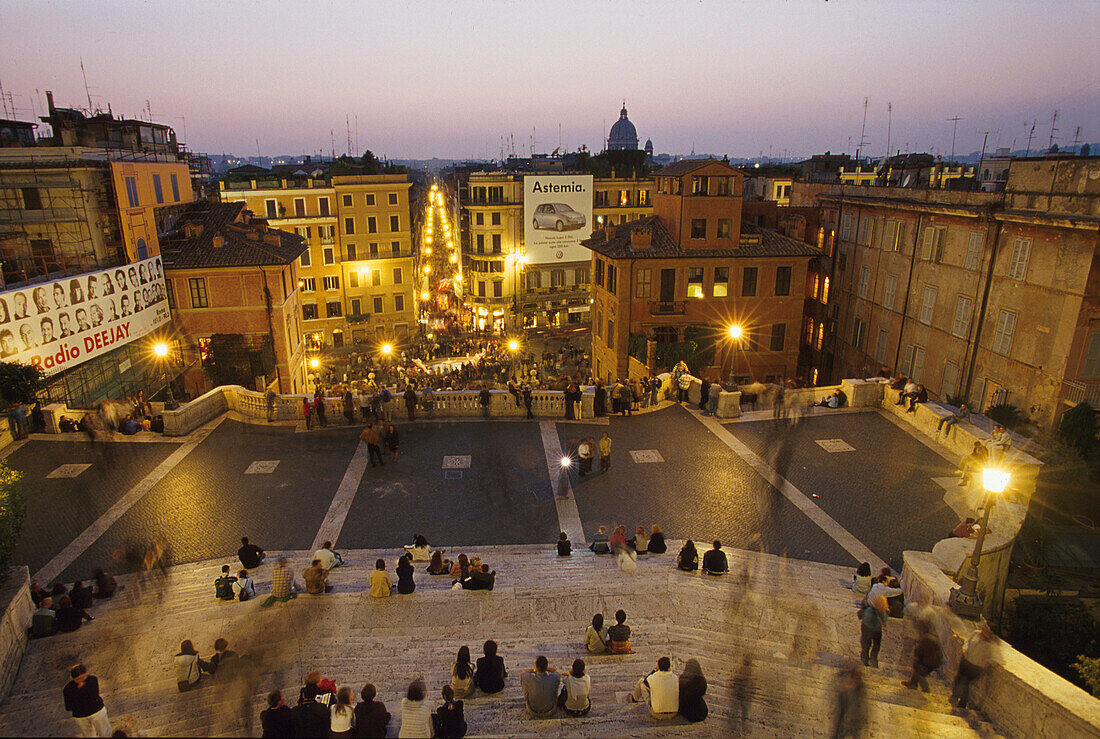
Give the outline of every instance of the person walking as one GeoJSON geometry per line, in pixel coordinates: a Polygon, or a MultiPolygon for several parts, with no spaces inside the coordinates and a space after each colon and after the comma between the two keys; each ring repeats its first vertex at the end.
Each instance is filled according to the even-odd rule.
{"type": "Polygon", "coordinates": [[[526,411],[526,419],[535,419],[532,411],[533,397],[531,388],[529,384],[525,384],[523,390],[523,401],[526,411]]]}
{"type": "Polygon", "coordinates": [[[371,468],[376,466],[375,460],[377,459],[377,464],[383,466],[384,464],[380,445],[381,441],[377,429],[375,429],[373,423],[368,423],[365,429],[360,435],[360,440],[367,445],[370,464],[371,468]]]}
{"type": "Polygon", "coordinates": [[[915,688],[919,685],[921,690],[926,693],[931,690],[927,680],[927,676],[942,665],[942,650],[939,638],[931,624],[927,622],[922,622],[919,627],[920,635],[913,650],[911,675],[907,681],[903,681],[903,685],[909,688],[915,688]]]}
{"type": "Polygon", "coordinates": [[[399,443],[399,434],[394,424],[389,423],[385,431],[384,438],[385,444],[392,457],[392,461],[396,462],[398,457],[399,443]]]}
{"type": "Polygon", "coordinates": [[[877,658],[881,645],[883,629],[886,623],[888,606],[885,596],[879,595],[870,603],[862,607],[860,615],[861,623],[861,660],[864,666],[879,667],[877,658]]]}
{"type": "Polygon", "coordinates": [[[325,428],[327,425],[326,412],[324,399],[320,389],[315,394],[314,407],[320,427],[325,428]]]}
{"type": "Polygon", "coordinates": [[[371,394],[366,389],[361,387],[358,396],[358,402],[363,423],[367,421],[371,405],[371,394]]]}
{"type": "Polygon", "coordinates": [[[611,452],[612,440],[608,433],[604,432],[598,444],[600,459],[600,465],[601,473],[609,471],[611,462],[611,452]]]}
{"type": "Polygon", "coordinates": [[[303,417],[306,425],[306,430],[311,430],[312,426],[313,405],[308,398],[303,399],[302,410],[303,417]]]}
{"type": "Polygon", "coordinates": [[[355,417],[355,401],[350,389],[346,389],[343,398],[343,409],[344,415],[347,420],[348,424],[354,423],[355,417]]]}
{"type": "Polygon", "coordinates": [[[422,406],[427,412],[429,420],[434,419],[434,391],[430,383],[426,384],[421,394],[421,402],[422,406]]]}
{"type": "Polygon", "coordinates": [[[834,739],[863,736],[863,728],[866,721],[866,689],[859,666],[854,660],[850,660],[838,673],[836,678],[837,708],[832,735],[834,739]]]}
{"type": "Polygon", "coordinates": [[[98,678],[89,674],[83,664],[76,664],[70,671],[71,680],[64,686],[63,693],[65,709],[70,712],[85,737],[109,737],[113,733],[107,711],[99,692],[98,678]]]}
{"type": "Polygon", "coordinates": [[[969,636],[964,645],[963,653],[954,682],[950,700],[952,704],[963,710],[967,708],[971,683],[982,675],[995,655],[996,649],[995,638],[988,624],[983,624],[969,636]]]}
{"type": "Polygon", "coordinates": [[[482,384],[479,394],[479,403],[481,407],[483,419],[484,418],[488,419],[490,415],[490,411],[491,395],[485,384],[482,384]]]}
{"type": "Polygon", "coordinates": [[[415,421],[415,414],[418,397],[416,392],[412,383],[409,383],[403,396],[407,411],[408,421],[415,421]]]}

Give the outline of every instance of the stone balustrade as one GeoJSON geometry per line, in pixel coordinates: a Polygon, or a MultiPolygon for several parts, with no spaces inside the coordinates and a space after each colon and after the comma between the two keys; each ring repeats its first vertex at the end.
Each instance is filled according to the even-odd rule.
{"type": "Polygon", "coordinates": [[[28,644],[28,633],[34,608],[33,602],[30,596],[30,582],[28,566],[19,566],[11,569],[6,580],[0,588],[0,603],[3,609],[0,619],[0,703],[6,699],[16,678],[24,654],[28,644]]]}

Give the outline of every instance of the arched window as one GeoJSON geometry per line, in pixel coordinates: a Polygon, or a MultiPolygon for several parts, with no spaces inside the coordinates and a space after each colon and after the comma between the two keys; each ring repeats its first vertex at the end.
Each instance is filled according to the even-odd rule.
{"type": "Polygon", "coordinates": [[[148,258],[148,253],[146,241],[142,238],[138,238],[136,246],[137,246],[137,253],[139,261],[144,260],[148,258]]]}

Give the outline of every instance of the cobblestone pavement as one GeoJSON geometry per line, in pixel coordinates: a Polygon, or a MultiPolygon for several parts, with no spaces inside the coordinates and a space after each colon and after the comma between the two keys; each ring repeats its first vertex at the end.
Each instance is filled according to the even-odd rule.
{"type": "Polygon", "coordinates": [[[770,421],[728,424],[727,429],[808,495],[819,495],[813,501],[897,571],[901,570],[903,549],[929,550],[958,524],[957,516],[944,501],[944,490],[931,478],[952,476],[956,467],[879,414],[870,412],[835,415],[813,415],[782,432],[770,421]],[[842,451],[827,451],[826,447],[842,451]]]}

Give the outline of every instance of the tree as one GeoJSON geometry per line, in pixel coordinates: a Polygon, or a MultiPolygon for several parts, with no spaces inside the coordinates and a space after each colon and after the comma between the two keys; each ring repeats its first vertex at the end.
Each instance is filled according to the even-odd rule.
{"type": "Polygon", "coordinates": [[[6,461],[0,461],[0,573],[7,573],[15,546],[18,542],[25,513],[25,501],[19,488],[23,473],[9,468],[6,461]]]}
{"type": "Polygon", "coordinates": [[[1061,440],[1073,447],[1086,459],[1092,454],[1098,445],[1097,436],[1097,421],[1094,411],[1088,402],[1082,402],[1063,414],[1058,430],[1058,435],[1061,440]]]}
{"type": "Polygon", "coordinates": [[[44,373],[40,368],[30,365],[13,362],[0,362],[0,397],[9,405],[33,402],[36,394],[44,385],[44,373]]]}

